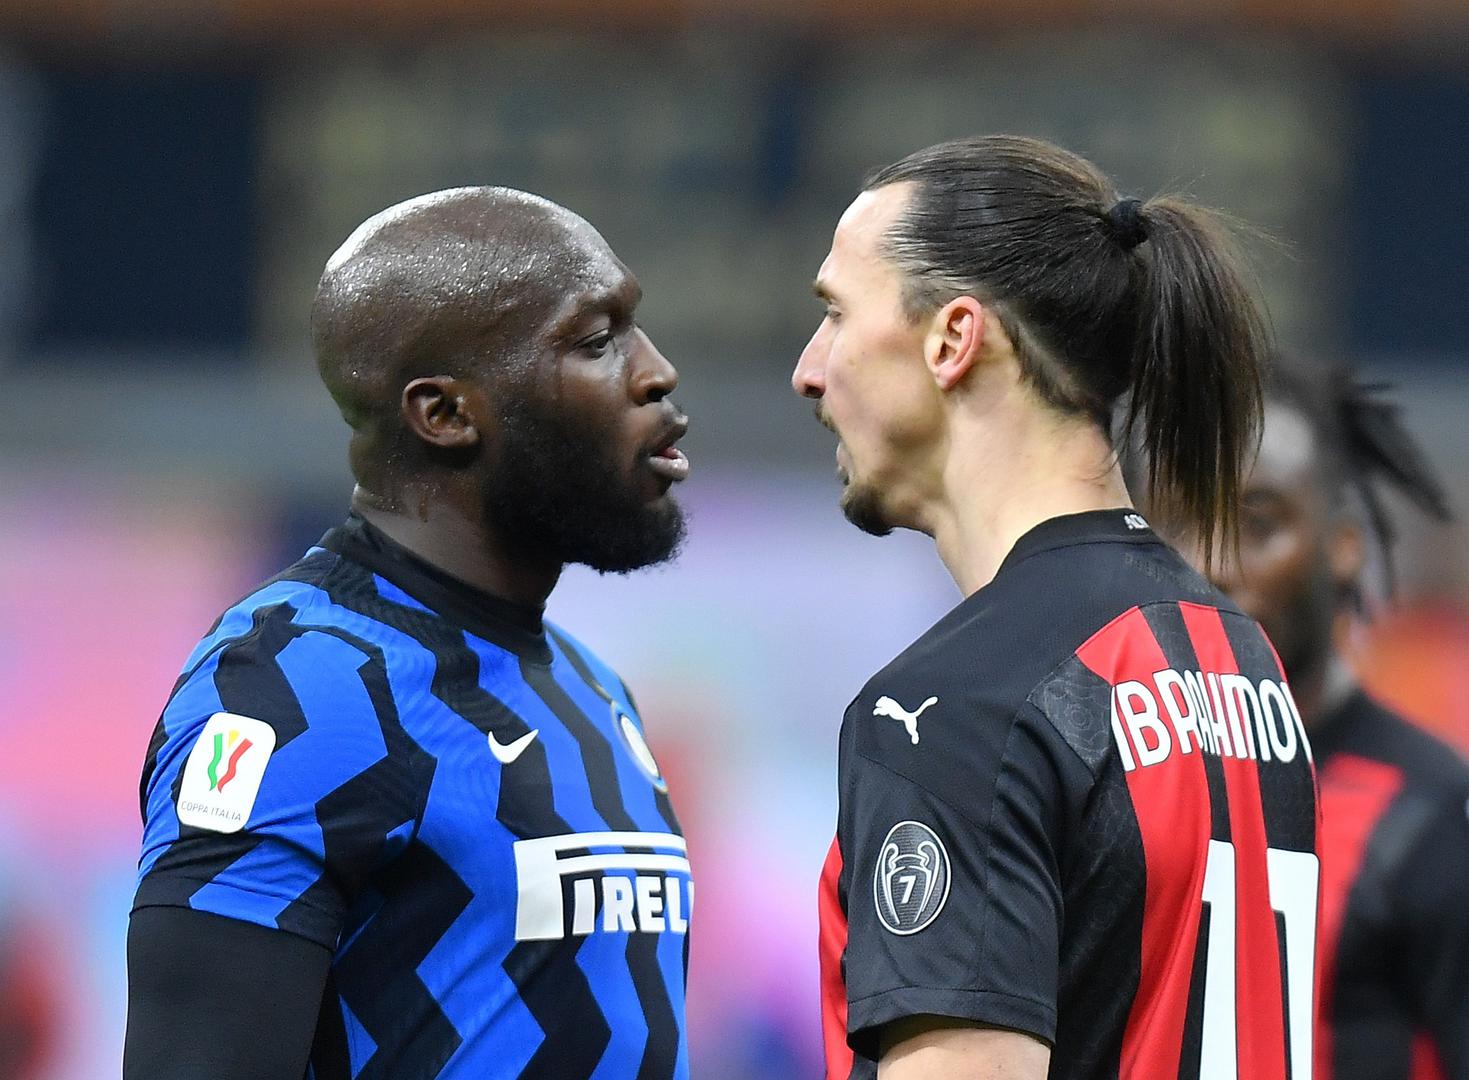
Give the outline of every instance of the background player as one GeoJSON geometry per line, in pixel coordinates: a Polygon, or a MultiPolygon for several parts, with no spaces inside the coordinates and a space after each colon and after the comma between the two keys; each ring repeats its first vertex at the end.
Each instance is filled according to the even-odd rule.
{"type": "Polygon", "coordinates": [[[639,284],[586,221],[543,199],[502,188],[441,191],[392,208],[366,222],[328,262],[313,307],[313,338],[322,377],[352,429],[353,515],[303,559],[224,614],[190,659],[157,727],[142,777],[146,836],[129,938],[130,1001],[124,1075],[135,1080],[289,1080],[330,1078],[681,1077],[687,1074],[683,1000],[691,885],[683,839],[627,689],[589,652],[541,618],[545,600],[567,562],[620,572],[669,558],[683,531],[670,488],[689,468],[675,444],[688,423],[669,400],[678,376],[635,323],[639,284]]]}
{"type": "Polygon", "coordinates": [[[929,534],[966,599],[867,684],[847,710],[841,733],[838,832],[822,880],[821,945],[828,1072],[833,1078],[1245,1077],[1273,1080],[1309,1075],[1317,885],[1316,810],[1309,747],[1264,633],[1154,536],[1131,505],[1107,432],[1115,402],[1131,392],[1128,422],[1151,452],[1153,492],[1210,537],[1233,535],[1239,479],[1259,414],[1260,321],[1215,223],[1179,200],[1124,201],[1092,165],[1048,143],[992,136],[932,146],[878,172],[842,217],[815,286],[828,311],[794,371],[794,384],[838,435],[845,514],[873,534],[904,526],[929,534]]]}
{"type": "Polygon", "coordinates": [[[1386,481],[1435,518],[1449,517],[1442,489],[1380,390],[1361,384],[1349,370],[1285,356],[1272,366],[1260,452],[1243,492],[1240,559],[1215,561],[1214,581],[1265,627],[1286,669],[1316,754],[1322,811],[1322,986],[1315,1080],[1469,1079],[1469,769],[1448,746],[1395,715],[1359,688],[1339,647],[1363,609],[1364,566],[1374,545],[1388,559],[1392,535],[1379,485],[1386,481]]]}

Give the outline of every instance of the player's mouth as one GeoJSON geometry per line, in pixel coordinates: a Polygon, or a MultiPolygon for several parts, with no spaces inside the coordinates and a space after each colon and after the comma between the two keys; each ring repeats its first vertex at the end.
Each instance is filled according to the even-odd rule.
{"type": "Polygon", "coordinates": [[[646,459],[652,471],[662,478],[671,482],[683,481],[690,472],[690,463],[686,455],[675,444],[686,433],[689,421],[686,416],[678,416],[666,429],[648,452],[646,459]]]}
{"type": "Polygon", "coordinates": [[[835,463],[838,477],[844,485],[848,483],[850,478],[850,457],[838,431],[823,407],[823,403],[818,402],[815,409],[815,416],[820,424],[838,436],[837,445],[835,451],[835,463]]]}

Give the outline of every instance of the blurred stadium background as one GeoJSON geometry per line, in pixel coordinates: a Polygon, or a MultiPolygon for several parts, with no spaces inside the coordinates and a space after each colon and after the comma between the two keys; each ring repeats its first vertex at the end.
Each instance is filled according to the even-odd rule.
{"type": "MultiPolygon", "coordinates": [[[[1176,187],[1261,227],[1277,241],[1251,243],[1281,341],[1325,355],[1348,355],[1401,387],[1408,414],[1466,512],[1469,505],[1469,5],[1463,0],[723,0],[0,0],[0,947],[28,965],[0,978],[0,1077],[84,1080],[117,1074],[123,1022],[123,939],[139,834],[136,782],[146,740],[184,654],[225,603],[299,553],[343,514],[349,490],[343,429],[310,367],[304,320],[322,261],[367,214],[415,193],[466,183],[504,183],[544,193],[593,220],[646,284],[645,326],[683,373],[682,401],[692,414],[691,542],[678,565],[628,580],[569,572],[551,612],[611,660],[634,687],[679,799],[700,884],[691,1007],[694,1074],[707,1080],[818,1075],[813,885],[834,822],[834,740],[842,709],[866,676],[958,599],[923,540],[861,538],[836,514],[830,438],[788,390],[789,369],[819,316],[808,287],[836,220],[865,170],[939,138],[997,129],[1047,135],[1094,158],[1138,195],[1176,187]]],[[[1360,643],[1371,679],[1435,729],[1469,740],[1469,533],[1407,528],[1400,602],[1360,643]]]]}

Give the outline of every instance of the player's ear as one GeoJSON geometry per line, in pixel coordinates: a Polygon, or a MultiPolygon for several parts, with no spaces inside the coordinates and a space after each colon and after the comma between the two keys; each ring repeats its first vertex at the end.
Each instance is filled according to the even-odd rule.
{"type": "Polygon", "coordinates": [[[947,392],[959,383],[979,358],[988,324],[995,322],[981,303],[972,296],[960,296],[946,303],[931,319],[924,343],[925,362],[939,388],[947,392]]]}
{"type": "Polygon", "coordinates": [[[403,388],[401,407],[405,422],[414,435],[430,445],[448,450],[466,450],[478,444],[481,437],[476,407],[476,393],[470,385],[453,377],[440,375],[413,379],[403,388]]]}

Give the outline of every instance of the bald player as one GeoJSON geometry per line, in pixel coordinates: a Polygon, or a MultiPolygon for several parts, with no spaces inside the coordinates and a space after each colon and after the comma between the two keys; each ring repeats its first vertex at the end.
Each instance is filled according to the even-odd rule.
{"type": "Polygon", "coordinates": [[[686,1077],[683,991],[693,890],[683,837],[631,695],[617,675],[541,613],[566,563],[619,573],[669,559],[683,536],[683,517],[669,490],[689,469],[676,445],[688,422],[670,400],[678,374],[635,323],[640,286],[588,222],[544,199],[503,188],[467,188],[431,194],[386,210],[361,226],[328,262],[311,312],[319,372],[352,430],[350,457],[356,484],[350,516],[298,561],[225,612],[190,657],[152,737],[141,779],[144,842],[128,940],[129,1016],[124,1066],[126,1080],[270,1080],[686,1077]]]}

